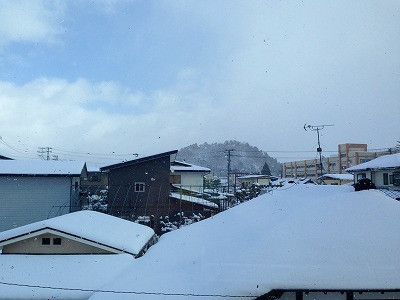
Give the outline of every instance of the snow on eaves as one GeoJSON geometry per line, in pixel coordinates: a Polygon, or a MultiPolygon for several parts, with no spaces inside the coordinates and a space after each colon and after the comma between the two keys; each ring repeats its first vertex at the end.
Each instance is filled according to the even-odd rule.
{"type": "MultiPolygon", "coordinates": [[[[260,296],[274,289],[400,289],[400,218],[400,206],[398,202],[375,190],[355,192],[352,187],[345,186],[294,185],[289,188],[282,188],[261,196],[205,220],[163,235],[158,243],[149,250],[144,257],[133,262],[130,269],[101,288],[105,289],[159,293],[208,294],[203,299],[216,299],[213,295],[260,296]]],[[[147,295],[119,294],[113,296],[119,299],[171,299],[171,297],[158,294],[147,295]]],[[[98,292],[90,299],[107,299],[108,295],[98,292]]]]}
{"type": "Polygon", "coordinates": [[[365,170],[384,169],[400,168],[400,153],[396,153],[396,154],[387,155],[379,157],[370,161],[354,166],[346,169],[347,172],[352,172],[365,170]]]}
{"type": "Polygon", "coordinates": [[[33,232],[47,228],[73,235],[87,240],[96,242],[119,250],[133,255],[137,255],[153,236],[155,232],[149,227],[125,220],[112,216],[98,212],[90,211],[79,211],[76,212],[37,222],[9,230],[0,233],[0,243],[1,243],[19,236],[28,235],[33,232]]]}
{"type": "Polygon", "coordinates": [[[175,199],[189,202],[198,204],[209,207],[213,208],[218,209],[218,205],[210,201],[197,197],[185,195],[181,195],[180,193],[171,193],[171,197],[175,199]]]}
{"type": "Polygon", "coordinates": [[[199,166],[187,163],[185,162],[175,161],[171,163],[171,172],[202,172],[207,173],[211,172],[211,169],[204,167],[199,166]]]}
{"type": "Polygon", "coordinates": [[[84,162],[70,161],[39,160],[0,160],[0,175],[55,175],[57,176],[62,175],[66,175],[70,176],[74,175],[79,176],[84,168],[85,164],[84,162]]]}

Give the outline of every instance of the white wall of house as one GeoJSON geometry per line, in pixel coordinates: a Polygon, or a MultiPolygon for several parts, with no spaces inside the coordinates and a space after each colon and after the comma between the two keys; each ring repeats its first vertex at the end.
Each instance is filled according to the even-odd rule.
{"type": "Polygon", "coordinates": [[[174,172],[173,175],[180,175],[181,177],[181,181],[180,185],[181,185],[183,189],[188,189],[196,191],[201,193],[203,192],[204,176],[205,174],[201,172],[174,172]]]}
{"type": "Polygon", "coordinates": [[[96,247],[86,244],[77,241],[53,234],[46,233],[44,234],[23,240],[4,246],[2,250],[2,254],[108,254],[112,253],[112,252],[96,247]],[[50,245],[42,245],[42,238],[50,238],[50,245]],[[62,243],[58,245],[54,245],[53,239],[59,238],[62,243]]]}
{"type": "Polygon", "coordinates": [[[400,169],[392,169],[388,170],[384,170],[366,171],[358,171],[354,173],[354,181],[357,182],[362,174],[366,174],[366,178],[372,179],[370,180],[375,184],[377,188],[394,187],[393,181],[392,176],[393,178],[394,173],[400,173],[400,169]],[[387,178],[387,182],[385,182],[385,177],[387,178]],[[383,175],[386,174],[388,175],[383,175]]]}
{"type": "Polygon", "coordinates": [[[245,186],[247,187],[253,185],[251,184],[256,184],[256,183],[260,185],[269,185],[270,183],[270,179],[268,178],[245,178],[241,179],[239,178],[238,180],[240,185],[243,187],[245,186]]]}

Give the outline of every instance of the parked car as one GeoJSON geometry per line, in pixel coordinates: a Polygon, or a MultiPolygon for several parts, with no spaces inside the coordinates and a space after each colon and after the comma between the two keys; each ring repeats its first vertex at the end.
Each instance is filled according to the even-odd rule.
{"type": "Polygon", "coordinates": [[[353,185],[355,189],[355,191],[367,190],[372,189],[376,189],[376,188],[375,184],[369,179],[367,178],[363,178],[358,181],[358,182],[353,185]]]}

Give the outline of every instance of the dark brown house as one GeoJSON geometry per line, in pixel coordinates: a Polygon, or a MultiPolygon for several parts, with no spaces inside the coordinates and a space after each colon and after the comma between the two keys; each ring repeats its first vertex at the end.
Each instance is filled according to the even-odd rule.
{"type": "Polygon", "coordinates": [[[163,216],[169,214],[171,209],[170,200],[170,170],[171,156],[175,156],[178,150],[171,151],[132,160],[108,166],[102,167],[100,171],[108,173],[108,212],[112,215],[131,220],[151,217],[151,222],[150,227],[156,228],[155,220],[158,220],[159,216],[163,216]]]}

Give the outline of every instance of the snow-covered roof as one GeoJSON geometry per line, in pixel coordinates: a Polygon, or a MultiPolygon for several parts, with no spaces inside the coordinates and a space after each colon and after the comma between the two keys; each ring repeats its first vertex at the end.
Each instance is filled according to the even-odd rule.
{"type": "Polygon", "coordinates": [[[199,204],[205,206],[218,209],[218,205],[210,201],[205,200],[201,198],[195,197],[194,196],[182,195],[179,193],[171,193],[171,197],[175,199],[186,201],[193,203],[199,204]]]}
{"type": "Polygon", "coordinates": [[[66,175],[70,176],[74,175],[79,176],[84,168],[85,164],[84,162],[72,161],[39,160],[38,160],[0,160],[0,175],[40,175],[55,176],[66,175]]]}
{"type": "Polygon", "coordinates": [[[325,174],[322,176],[318,177],[318,179],[329,179],[346,180],[350,181],[354,180],[354,176],[351,174],[336,174],[330,173],[332,174],[325,174]]]}
{"type": "Polygon", "coordinates": [[[211,172],[211,169],[204,167],[199,166],[187,163],[185,162],[175,161],[171,163],[171,172],[200,172],[207,173],[211,172]]]}
{"type": "Polygon", "coordinates": [[[239,179],[268,179],[271,177],[268,175],[245,175],[247,176],[241,176],[237,178],[239,179]]]}
{"type": "Polygon", "coordinates": [[[302,184],[306,184],[313,183],[312,179],[308,178],[280,178],[274,181],[275,186],[276,185],[285,185],[302,184]]]}
{"type": "MultiPolygon", "coordinates": [[[[102,288],[107,290],[138,291],[152,293],[174,293],[206,295],[200,299],[216,299],[216,295],[250,296],[255,298],[275,289],[398,289],[400,285],[400,209],[399,203],[375,190],[357,192],[350,186],[293,185],[290,189],[284,187],[239,205],[205,220],[166,234],[142,258],[131,263],[131,267],[102,288]]],[[[144,295],[118,294],[118,299],[143,299],[144,295]]],[[[170,299],[159,294],[145,295],[145,299],[170,299]]],[[[109,295],[102,293],[97,293],[89,299],[107,299],[109,295]]]]}
{"type": "Polygon", "coordinates": [[[6,231],[0,233],[0,245],[11,242],[17,237],[31,234],[44,229],[51,229],[77,237],[82,238],[84,243],[85,240],[93,242],[125,252],[136,256],[154,235],[154,231],[149,227],[98,212],[92,211],[79,211],[23,226],[6,231]]]}
{"type": "Polygon", "coordinates": [[[130,254],[107,255],[8,255],[0,255],[0,299],[86,299],[94,293],[89,290],[96,290],[100,288],[118,274],[122,272],[130,262],[134,260],[130,254]],[[51,287],[58,287],[59,289],[40,288],[32,286],[51,287]],[[18,286],[14,284],[25,285],[29,286],[18,286]],[[72,287],[76,290],[67,289],[72,287]]]}
{"type": "Polygon", "coordinates": [[[346,169],[347,172],[352,172],[365,170],[372,169],[370,170],[379,169],[385,169],[400,168],[400,153],[396,153],[396,154],[387,155],[379,157],[370,161],[354,166],[346,169]]]}

